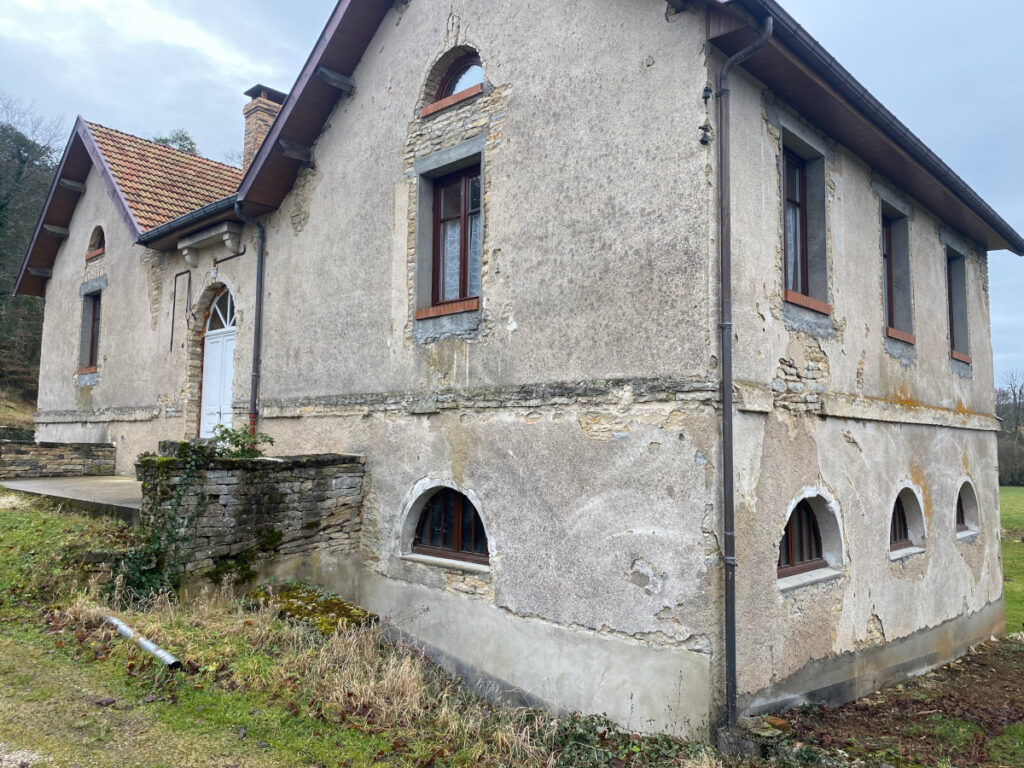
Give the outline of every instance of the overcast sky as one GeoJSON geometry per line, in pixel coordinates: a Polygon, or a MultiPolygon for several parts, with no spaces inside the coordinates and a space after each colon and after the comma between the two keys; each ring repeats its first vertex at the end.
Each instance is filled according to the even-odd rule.
{"type": "MultiPolygon", "coordinates": [[[[148,138],[182,126],[192,134],[204,155],[220,160],[241,148],[243,91],[258,82],[288,91],[335,4],[330,0],[87,0],[0,0],[0,89],[35,107],[40,114],[64,117],[68,131],[75,115],[148,138]]],[[[783,6],[885,105],[936,152],[1019,232],[1024,232],[1024,50],[1024,1],[990,0],[974,9],[958,0],[781,0],[783,6]]],[[[990,256],[992,328],[997,384],[1008,369],[1024,369],[1024,260],[1003,251],[990,256]]],[[[523,0],[487,0],[497,8],[518,6],[523,0]]]]}

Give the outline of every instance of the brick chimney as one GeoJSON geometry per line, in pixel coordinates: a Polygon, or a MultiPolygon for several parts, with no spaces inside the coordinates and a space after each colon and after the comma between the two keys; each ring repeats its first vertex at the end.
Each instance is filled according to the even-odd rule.
{"type": "Polygon", "coordinates": [[[242,165],[243,172],[248,169],[260,148],[283,104],[286,94],[258,83],[244,93],[252,99],[243,108],[245,126],[242,165]]]}

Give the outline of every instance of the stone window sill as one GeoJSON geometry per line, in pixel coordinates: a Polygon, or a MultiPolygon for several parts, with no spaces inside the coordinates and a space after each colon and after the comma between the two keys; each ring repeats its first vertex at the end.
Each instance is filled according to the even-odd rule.
{"type": "Polygon", "coordinates": [[[804,587],[837,579],[842,576],[842,572],[830,567],[814,570],[777,579],[777,583],[781,591],[785,593],[804,587]]]}
{"type": "Polygon", "coordinates": [[[832,305],[787,289],[784,293],[784,301],[797,305],[824,315],[832,315],[832,305]]]}
{"type": "Polygon", "coordinates": [[[915,345],[915,337],[913,334],[907,333],[891,327],[886,327],[886,337],[897,340],[911,345],[915,345]]]}
{"type": "Polygon", "coordinates": [[[974,530],[965,530],[956,532],[956,538],[957,542],[972,543],[978,538],[979,532],[974,530]]]}
{"type": "Polygon", "coordinates": [[[955,350],[951,350],[950,355],[951,358],[959,361],[969,365],[972,363],[972,359],[970,355],[959,352],[955,350]]]}
{"type": "Polygon", "coordinates": [[[420,117],[423,118],[448,108],[471,98],[481,93],[483,89],[483,84],[481,83],[425,106],[420,111],[420,117]]]}
{"type": "Polygon", "coordinates": [[[889,552],[890,561],[900,561],[925,552],[926,551],[924,547],[914,546],[909,547],[905,547],[901,549],[889,552]]]}
{"type": "Polygon", "coordinates": [[[467,299],[429,307],[421,309],[417,309],[415,313],[415,319],[419,320],[448,315],[476,311],[479,309],[479,298],[475,297],[467,299]]]}
{"type": "Polygon", "coordinates": [[[400,559],[421,564],[445,568],[451,570],[458,570],[472,573],[483,574],[489,574],[491,570],[490,566],[482,564],[418,554],[410,553],[400,555],[400,559]]]}

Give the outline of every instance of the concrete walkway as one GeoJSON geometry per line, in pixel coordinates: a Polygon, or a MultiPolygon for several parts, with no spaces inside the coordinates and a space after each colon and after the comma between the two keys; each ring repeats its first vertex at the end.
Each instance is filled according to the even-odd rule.
{"type": "Polygon", "coordinates": [[[133,478],[121,476],[85,476],[81,477],[58,477],[0,481],[0,486],[13,491],[49,497],[57,501],[64,502],[77,509],[112,515],[133,523],[141,507],[142,497],[141,483],[133,478]]]}

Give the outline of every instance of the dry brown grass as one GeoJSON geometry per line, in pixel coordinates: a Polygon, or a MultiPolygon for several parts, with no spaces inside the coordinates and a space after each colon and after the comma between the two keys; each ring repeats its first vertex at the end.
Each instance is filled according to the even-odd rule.
{"type": "MultiPolygon", "coordinates": [[[[229,680],[248,690],[274,693],[286,701],[300,702],[309,714],[340,722],[353,716],[377,727],[414,733],[433,732],[449,750],[464,751],[470,756],[527,768],[547,764],[548,752],[542,745],[541,732],[554,722],[533,710],[496,706],[469,693],[412,646],[395,640],[387,623],[358,626],[341,625],[327,637],[311,627],[282,621],[273,603],[245,604],[237,600],[229,584],[178,598],[164,594],[115,614],[148,639],[201,669],[200,674],[221,682],[229,680]]],[[[104,643],[114,632],[103,620],[120,602],[116,588],[112,599],[104,604],[93,590],[72,600],[63,611],[70,624],[91,629],[104,643]]],[[[135,652],[129,642],[112,645],[109,657],[126,661],[135,652]]]]}

